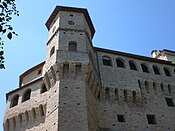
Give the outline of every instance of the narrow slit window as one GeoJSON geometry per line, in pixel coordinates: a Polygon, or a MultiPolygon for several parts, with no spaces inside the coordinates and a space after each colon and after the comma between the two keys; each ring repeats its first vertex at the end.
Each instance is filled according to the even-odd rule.
{"type": "Polygon", "coordinates": [[[134,102],[136,99],[136,91],[132,91],[133,99],[134,102]]]}
{"type": "Polygon", "coordinates": [[[55,46],[53,46],[50,51],[50,58],[55,52],[55,46]]]}
{"type": "Polygon", "coordinates": [[[107,88],[105,89],[106,95],[106,99],[109,99],[110,97],[110,95],[109,88],[107,88]]]}
{"type": "Polygon", "coordinates": [[[124,100],[127,101],[127,96],[128,98],[127,94],[127,90],[124,90],[124,100]]]}

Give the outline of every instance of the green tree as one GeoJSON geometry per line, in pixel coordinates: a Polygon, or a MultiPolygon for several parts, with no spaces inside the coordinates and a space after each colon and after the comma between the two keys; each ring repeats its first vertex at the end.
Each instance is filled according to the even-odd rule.
{"type": "Polygon", "coordinates": [[[0,15],[0,69],[5,69],[4,62],[4,50],[3,46],[4,48],[4,43],[3,38],[5,37],[1,37],[5,35],[6,37],[4,38],[8,38],[10,40],[12,39],[13,35],[17,35],[14,30],[11,24],[10,23],[12,19],[13,16],[19,16],[19,11],[17,10],[15,0],[0,0],[0,12],[1,10],[0,15]]]}

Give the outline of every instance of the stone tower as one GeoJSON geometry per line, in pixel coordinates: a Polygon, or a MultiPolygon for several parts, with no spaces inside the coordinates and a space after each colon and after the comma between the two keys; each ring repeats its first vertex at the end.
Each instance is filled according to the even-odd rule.
{"type": "Polygon", "coordinates": [[[92,40],[95,31],[87,10],[85,9],[57,6],[46,23],[49,33],[47,44],[46,61],[39,64],[23,73],[20,77],[19,88],[9,92],[6,95],[6,110],[4,118],[4,130],[7,131],[175,131],[175,80],[175,52],[170,50],[165,49],[161,51],[153,50],[152,52],[153,58],[128,53],[93,47],[92,40]]]}
{"type": "Polygon", "coordinates": [[[60,130],[61,131],[75,130],[75,131],[83,129],[84,131],[88,131],[88,114],[87,107],[88,105],[86,95],[87,88],[86,83],[86,79],[89,65],[91,60],[90,55],[93,54],[92,39],[95,32],[94,28],[88,13],[86,9],[70,8],[57,6],[50,17],[46,23],[46,25],[49,31],[49,36],[47,44],[46,62],[43,68],[43,79],[46,86],[48,90],[50,90],[51,94],[47,104],[47,109],[46,111],[47,115],[46,122],[51,129],[49,130],[54,131],[60,130]],[[52,129],[53,123],[55,123],[57,128],[52,129]],[[54,121],[52,124],[50,121],[54,121]]]}
{"type": "MultiPolygon", "coordinates": [[[[7,109],[5,114],[4,127],[5,131],[21,131],[29,129],[33,131],[35,130],[40,131],[76,131],[81,130],[86,131],[91,130],[89,124],[93,128],[97,127],[94,123],[93,124],[94,120],[93,116],[89,115],[94,113],[92,109],[88,110],[89,102],[91,102],[87,97],[90,93],[87,88],[87,84],[86,84],[88,73],[91,67],[92,68],[97,71],[97,63],[92,59],[95,59],[95,54],[93,50],[92,44],[92,40],[95,30],[92,23],[89,15],[86,9],[74,8],[67,7],[57,6],[47,21],[46,26],[49,32],[47,44],[46,61],[27,71],[20,76],[20,88],[11,92],[7,93],[7,109]],[[42,95],[39,97],[34,97],[38,94],[42,95]],[[21,108],[20,110],[19,104],[21,102],[21,108]],[[22,91],[29,87],[26,91],[22,91]],[[91,119],[91,123],[87,121],[91,119]],[[36,91],[39,89],[40,87],[40,91],[36,91]]],[[[99,90],[95,93],[99,95],[99,90]]]]}

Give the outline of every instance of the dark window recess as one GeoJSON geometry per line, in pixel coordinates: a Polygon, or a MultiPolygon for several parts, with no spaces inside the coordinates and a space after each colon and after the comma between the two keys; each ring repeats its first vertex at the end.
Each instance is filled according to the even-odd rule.
{"type": "Polygon", "coordinates": [[[174,107],[174,103],[172,99],[173,98],[165,98],[167,105],[171,107],[174,107]]]}
{"type": "Polygon", "coordinates": [[[55,46],[53,46],[50,52],[50,58],[55,52],[55,46]]]}
{"type": "Polygon", "coordinates": [[[107,88],[105,89],[106,93],[106,97],[105,95],[106,99],[110,99],[110,92],[109,88],[107,88]]]}
{"type": "Polygon", "coordinates": [[[68,50],[71,51],[77,51],[77,42],[73,41],[69,42],[69,45],[68,50]]]}
{"type": "Polygon", "coordinates": [[[124,62],[122,60],[118,59],[116,59],[116,61],[117,67],[126,68],[124,66],[124,62]]]}
{"type": "Polygon", "coordinates": [[[154,73],[158,75],[160,75],[159,69],[155,66],[153,66],[154,73]]]}
{"type": "Polygon", "coordinates": [[[164,68],[165,75],[167,76],[171,76],[170,73],[170,71],[168,69],[164,68]]]}
{"type": "Polygon", "coordinates": [[[24,94],[22,98],[22,102],[26,101],[30,99],[31,91],[31,89],[28,89],[24,94]]]}
{"type": "Polygon", "coordinates": [[[110,57],[104,56],[103,59],[103,65],[110,66],[112,66],[112,62],[110,57]]]}
{"type": "Polygon", "coordinates": [[[117,115],[118,122],[125,122],[125,120],[124,115],[117,115]]]}
{"type": "Polygon", "coordinates": [[[44,83],[41,88],[40,94],[41,93],[43,93],[47,91],[47,89],[44,83]]]}
{"type": "Polygon", "coordinates": [[[147,115],[147,118],[148,124],[156,124],[156,120],[155,115],[147,115]]]}
{"type": "Polygon", "coordinates": [[[40,68],[38,71],[38,75],[40,75],[42,71],[40,68]]]}
{"type": "Polygon", "coordinates": [[[129,65],[131,70],[137,70],[136,65],[135,66],[134,62],[129,61],[129,65]]]}
{"type": "Polygon", "coordinates": [[[142,64],[141,63],[142,71],[148,73],[149,73],[148,68],[146,65],[142,64]]]}
{"type": "Polygon", "coordinates": [[[19,95],[15,95],[12,99],[11,102],[10,107],[14,107],[14,106],[18,105],[18,103],[19,95]]]}

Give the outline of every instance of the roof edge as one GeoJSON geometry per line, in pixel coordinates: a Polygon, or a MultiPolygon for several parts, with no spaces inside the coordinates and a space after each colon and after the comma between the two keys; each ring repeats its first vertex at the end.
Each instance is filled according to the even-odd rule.
{"type": "Polygon", "coordinates": [[[22,74],[20,75],[19,80],[19,87],[21,87],[22,82],[23,78],[35,70],[41,67],[45,64],[45,61],[29,69],[22,74]]]}
{"type": "Polygon", "coordinates": [[[139,55],[128,53],[117,51],[112,50],[108,49],[101,48],[95,47],[93,48],[97,51],[108,53],[114,54],[118,54],[124,56],[133,58],[141,60],[147,60],[145,61],[155,62],[163,64],[171,65],[175,66],[175,63],[174,65],[171,61],[167,61],[153,58],[145,56],[139,55]]]}

